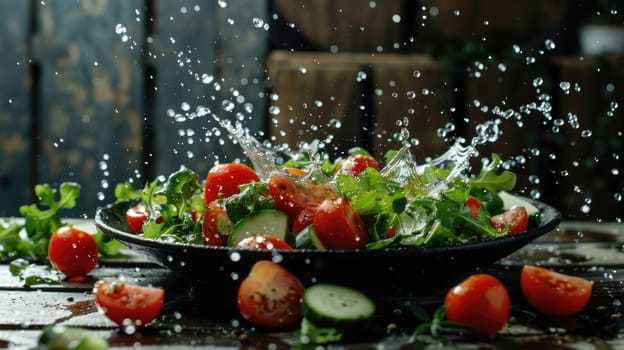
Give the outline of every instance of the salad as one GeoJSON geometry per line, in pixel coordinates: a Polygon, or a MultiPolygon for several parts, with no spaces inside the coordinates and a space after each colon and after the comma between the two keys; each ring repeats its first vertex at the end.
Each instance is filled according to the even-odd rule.
{"type": "Polygon", "coordinates": [[[530,203],[509,193],[515,186],[516,176],[513,172],[502,169],[500,157],[494,153],[475,176],[462,171],[458,177],[456,164],[416,166],[407,148],[388,152],[384,167],[363,148],[350,149],[348,156],[334,160],[311,149],[311,145],[293,154],[279,165],[273,164],[269,172],[263,164],[261,171],[241,163],[222,163],[212,168],[204,179],[191,169],[183,167],[164,180],[155,180],[138,190],[129,183],[118,184],[115,191],[118,201],[136,201],[126,214],[129,230],[144,237],[184,243],[254,249],[363,249],[370,250],[408,246],[419,247],[459,244],[517,234],[539,224],[540,211],[530,203]]]}

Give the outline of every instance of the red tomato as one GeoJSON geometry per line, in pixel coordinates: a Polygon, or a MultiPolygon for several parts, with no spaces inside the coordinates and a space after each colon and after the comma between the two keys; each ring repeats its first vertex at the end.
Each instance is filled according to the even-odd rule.
{"type": "Polygon", "coordinates": [[[452,322],[459,324],[473,331],[478,335],[487,336],[495,334],[503,328],[508,321],[510,310],[510,298],[507,290],[503,284],[493,276],[485,274],[476,274],[471,276],[447,292],[444,302],[447,308],[446,313],[447,319],[452,322]]]}
{"type": "Polygon", "coordinates": [[[287,243],[275,237],[266,235],[252,235],[245,238],[238,242],[235,247],[241,249],[269,250],[276,249],[288,250],[292,250],[292,247],[287,243]]]}
{"type": "Polygon", "coordinates": [[[481,201],[475,197],[471,195],[468,198],[468,199],[464,205],[466,207],[470,210],[470,214],[473,218],[477,219],[479,216],[479,211],[482,205],[481,201]]]}
{"type": "Polygon", "coordinates": [[[334,199],[328,199],[322,202],[318,207],[313,219],[316,234],[322,245],[328,249],[360,249],[365,247],[368,242],[368,236],[362,218],[352,207],[347,199],[341,197],[334,199]]]}
{"type": "Polygon", "coordinates": [[[545,314],[561,316],[565,316],[574,314],[580,311],[587,303],[591,295],[593,286],[593,282],[579,277],[571,276],[559,273],[537,266],[525,265],[521,272],[521,288],[526,299],[537,310],[545,314]]]}
{"type": "Polygon", "coordinates": [[[313,218],[317,207],[309,207],[302,210],[296,217],[292,225],[292,231],[297,234],[307,227],[313,223],[313,218]]]}
{"type": "Polygon", "coordinates": [[[146,206],[142,203],[139,203],[134,206],[130,208],[126,211],[126,218],[131,231],[137,234],[142,232],[142,227],[145,221],[149,220],[150,213],[146,206]]]}
{"type": "Polygon", "coordinates": [[[503,231],[506,227],[510,227],[509,228],[506,235],[512,235],[520,233],[526,231],[528,228],[528,215],[526,209],[523,207],[516,207],[501,214],[494,216],[490,219],[490,222],[493,227],[499,231],[503,231]]]}
{"type": "Polygon", "coordinates": [[[259,178],[253,169],[243,164],[237,163],[227,163],[214,166],[207,175],[204,187],[204,199],[206,204],[207,204],[221,197],[228,197],[235,194],[238,194],[240,191],[238,186],[252,182],[259,181],[259,178]]]}
{"type": "Polygon", "coordinates": [[[218,246],[225,246],[227,242],[227,237],[220,232],[219,228],[229,227],[232,224],[224,207],[221,206],[218,200],[213,200],[208,206],[205,211],[202,223],[202,233],[205,245],[218,246]]]}
{"type": "Polygon", "coordinates": [[[380,167],[379,163],[372,157],[367,155],[361,154],[357,154],[348,157],[347,159],[341,162],[337,171],[337,172],[341,174],[357,176],[367,168],[371,167],[379,171],[380,167]]]}
{"type": "Polygon", "coordinates": [[[296,325],[302,319],[302,311],[301,302],[304,291],[304,286],[298,278],[281,266],[269,260],[263,260],[254,264],[248,276],[243,280],[238,289],[237,300],[239,311],[244,318],[254,325],[266,328],[283,328],[296,325]]]}
{"type": "Polygon", "coordinates": [[[118,282],[99,280],[94,286],[93,292],[95,296],[96,303],[107,317],[120,326],[127,326],[131,325],[135,327],[140,328],[149,323],[159,315],[164,303],[164,290],[159,288],[148,287],[118,282]]]}
{"type": "Polygon", "coordinates": [[[51,265],[64,274],[68,278],[87,275],[96,267],[98,260],[98,248],[95,240],[92,235],[81,230],[71,227],[61,227],[52,234],[48,247],[48,255],[51,265]]]}
{"type": "Polygon", "coordinates": [[[275,209],[287,213],[292,223],[302,210],[306,208],[318,206],[324,199],[336,196],[332,190],[328,185],[321,184],[317,184],[309,180],[304,179],[300,181],[292,177],[285,174],[276,173],[271,176],[268,181],[268,188],[271,195],[275,202],[275,209]]]}

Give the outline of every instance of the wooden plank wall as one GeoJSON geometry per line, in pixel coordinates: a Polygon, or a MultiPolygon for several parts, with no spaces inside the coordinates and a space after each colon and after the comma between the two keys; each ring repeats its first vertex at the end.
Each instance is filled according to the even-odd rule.
{"type": "Polygon", "coordinates": [[[186,165],[203,175],[219,156],[242,154],[224,135],[214,136],[217,125],[211,117],[193,118],[188,114],[203,105],[222,118],[242,118],[253,132],[263,127],[264,61],[268,33],[257,23],[268,22],[266,1],[200,2],[185,0],[92,0],[47,2],[8,0],[0,2],[0,63],[3,68],[0,92],[0,216],[18,215],[18,205],[34,202],[32,187],[39,182],[56,186],[65,181],[75,181],[83,186],[77,209],[66,214],[92,217],[97,207],[114,201],[112,189],[116,183],[131,179],[138,184],[186,165]],[[235,108],[223,108],[223,100],[231,100],[235,108]],[[185,122],[174,122],[176,116],[186,116],[185,122]]]}
{"type": "Polygon", "coordinates": [[[0,74],[0,215],[10,207],[20,202],[28,196],[32,144],[29,135],[32,127],[30,98],[30,66],[27,59],[29,47],[28,46],[29,24],[28,20],[29,2],[21,0],[8,0],[0,2],[0,48],[0,65],[1,69],[0,74]]]}
{"type": "MultiPolygon", "coordinates": [[[[497,142],[479,147],[480,156],[487,157],[497,152],[518,175],[517,191],[552,204],[561,210],[565,218],[579,220],[622,220],[624,211],[624,185],[621,179],[624,145],[622,141],[622,95],[619,90],[624,83],[621,54],[607,59],[583,55],[575,45],[579,23],[591,12],[586,3],[557,0],[501,1],[494,3],[484,0],[461,2],[441,0],[397,1],[340,0],[330,1],[296,0],[274,0],[275,13],[282,28],[272,34],[272,43],[277,49],[268,56],[268,72],[274,97],[269,101],[275,113],[270,115],[269,131],[273,140],[293,146],[298,142],[335,135],[339,149],[333,153],[343,153],[356,144],[367,148],[379,158],[390,148],[400,147],[395,135],[405,117],[408,121],[409,136],[418,139],[418,147],[413,148],[417,159],[440,154],[456,136],[473,139],[477,125],[494,118],[493,108],[519,113],[500,125],[501,134],[497,142]],[[333,118],[343,125],[339,131],[327,126],[333,118]],[[545,113],[536,112],[536,106],[543,104],[552,110],[545,113]],[[572,84],[571,94],[563,92],[559,84],[572,84]],[[569,116],[577,116],[580,127],[575,130],[569,116]],[[579,135],[584,130],[593,130],[593,136],[579,135]],[[559,124],[561,132],[553,132],[559,124]],[[445,128],[451,121],[454,128],[445,128]],[[311,131],[311,124],[320,127],[311,131]],[[448,137],[438,137],[448,131],[448,137]]],[[[478,168],[480,160],[475,158],[473,165],[478,168]]]]}

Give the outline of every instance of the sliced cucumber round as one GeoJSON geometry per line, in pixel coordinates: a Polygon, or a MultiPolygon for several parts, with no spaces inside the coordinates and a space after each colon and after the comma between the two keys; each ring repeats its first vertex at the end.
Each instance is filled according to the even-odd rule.
{"type": "Polygon", "coordinates": [[[503,210],[510,210],[516,207],[522,206],[527,210],[527,214],[529,218],[529,227],[534,227],[539,225],[541,219],[541,215],[540,211],[536,206],[529,202],[507,192],[503,191],[497,193],[503,202],[503,210]]]}
{"type": "Polygon", "coordinates": [[[303,310],[304,316],[313,323],[320,326],[327,326],[340,328],[354,325],[372,318],[375,313],[376,308],[374,302],[366,295],[354,289],[348,287],[332,284],[320,283],[309,287],[305,290],[303,298],[303,310]]]}
{"type": "Polygon", "coordinates": [[[272,236],[286,242],[289,227],[287,214],[283,212],[275,210],[259,210],[252,213],[242,219],[233,226],[230,234],[228,237],[228,246],[235,246],[238,242],[247,237],[255,234],[272,236]]]}

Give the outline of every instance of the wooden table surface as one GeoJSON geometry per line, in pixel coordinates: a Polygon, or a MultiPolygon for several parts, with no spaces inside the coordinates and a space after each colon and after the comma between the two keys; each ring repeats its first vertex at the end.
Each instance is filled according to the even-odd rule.
{"type": "MultiPolygon", "coordinates": [[[[613,223],[564,222],[558,229],[546,235],[510,256],[482,270],[500,278],[508,287],[512,300],[512,315],[508,326],[495,337],[486,339],[452,336],[435,339],[425,335],[410,340],[411,331],[417,326],[417,320],[402,307],[403,302],[409,301],[430,309],[440,305],[445,291],[414,297],[391,296],[377,299],[379,320],[371,326],[370,332],[360,338],[333,345],[332,348],[369,349],[424,348],[446,346],[462,349],[484,348],[489,349],[624,349],[624,340],[619,336],[623,325],[621,321],[624,297],[624,224],[613,223]],[[536,314],[526,305],[519,289],[518,277],[521,266],[526,263],[539,264],[561,271],[595,280],[593,295],[585,309],[576,316],[563,319],[550,318],[536,314]]],[[[40,285],[24,289],[21,281],[10,273],[7,265],[0,265],[0,348],[21,349],[33,349],[43,327],[54,323],[87,328],[103,336],[108,342],[111,349],[217,348],[282,349],[297,345],[296,331],[270,332],[256,330],[244,321],[237,312],[235,296],[216,298],[184,277],[151,263],[141,256],[131,254],[121,259],[101,259],[98,267],[84,283],[62,283],[58,285],[40,285]],[[91,290],[96,279],[125,279],[132,283],[165,287],[167,303],[158,319],[140,332],[125,334],[97,310],[91,290]]],[[[77,220],[72,223],[94,232],[93,224],[86,220],[77,220]]]]}

